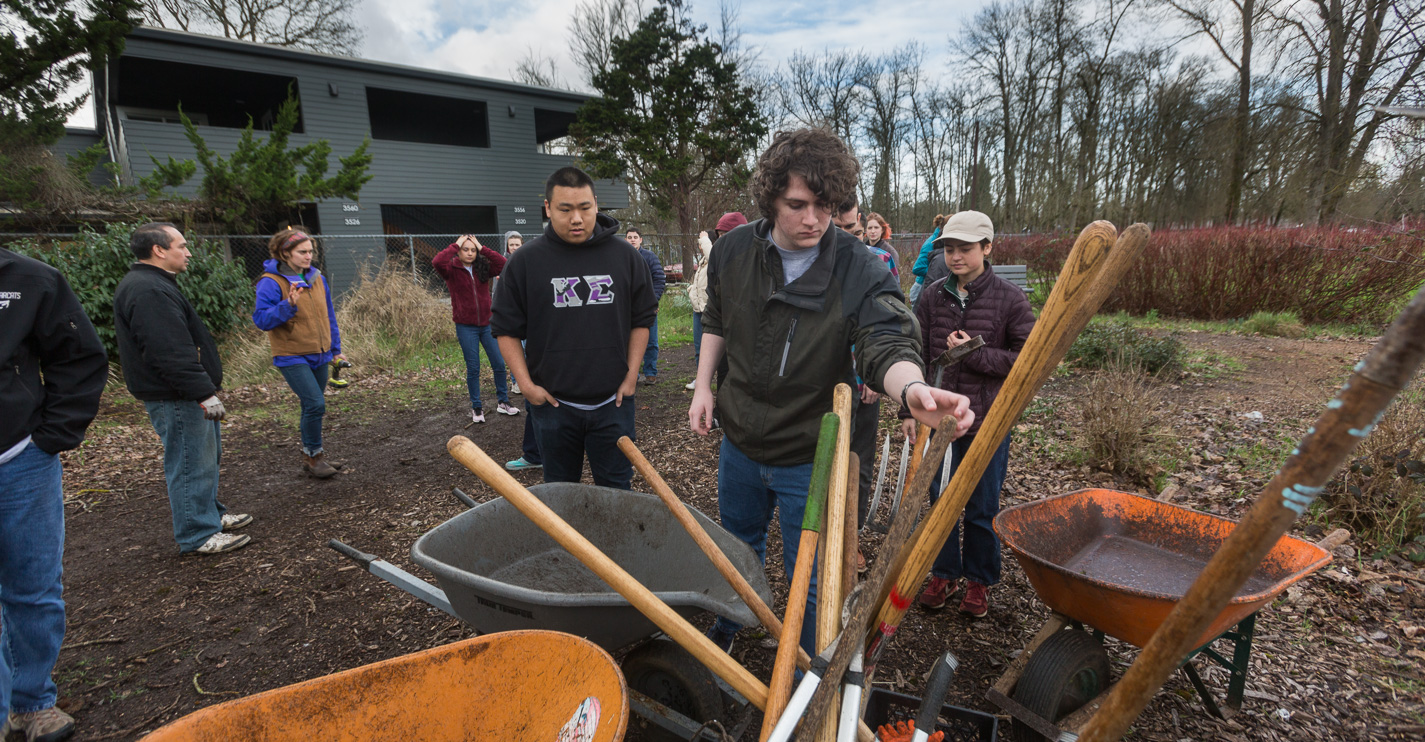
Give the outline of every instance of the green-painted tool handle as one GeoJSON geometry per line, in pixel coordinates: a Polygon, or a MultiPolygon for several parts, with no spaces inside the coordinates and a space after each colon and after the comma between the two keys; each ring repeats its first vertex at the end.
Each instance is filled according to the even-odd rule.
{"type": "Polygon", "coordinates": [[[818,438],[809,492],[804,514],[802,530],[820,532],[822,526],[825,504],[830,484],[832,461],[834,455],[839,424],[839,416],[834,413],[826,413],[823,418],[818,438]]]}

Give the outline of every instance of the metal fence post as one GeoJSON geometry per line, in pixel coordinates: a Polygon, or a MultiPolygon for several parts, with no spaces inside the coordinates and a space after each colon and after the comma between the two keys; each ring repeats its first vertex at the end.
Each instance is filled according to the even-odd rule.
{"type": "Polygon", "coordinates": [[[414,237],[409,235],[407,237],[410,262],[412,270],[413,282],[417,284],[420,283],[416,264],[414,248],[414,237]]]}

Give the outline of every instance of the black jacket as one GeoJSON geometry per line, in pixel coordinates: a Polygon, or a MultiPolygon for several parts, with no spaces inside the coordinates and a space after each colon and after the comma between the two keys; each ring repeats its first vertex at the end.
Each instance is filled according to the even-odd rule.
{"type": "Polygon", "coordinates": [[[639,252],[650,272],[652,281],[652,286],[655,298],[661,299],[666,289],[666,275],[663,266],[655,253],[645,248],[640,248],[639,252]]]}
{"type": "Polygon", "coordinates": [[[0,420],[0,454],[30,435],[35,446],[50,454],[77,447],[83,441],[85,430],[96,415],[108,373],[107,356],[93,326],[67,282],[57,270],[47,264],[0,248],[0,363],[0,420]]]}
{"type": "Polygon", "coordinates": [[[204,400],[221,388],[222,368],[215,341],[196,312],[178,288],[175,276],[160,268],[135,262],[115,291],[114,314],[118,347],[126,385],[135,398],[143,401],[204,400]]]}
{"type": "Polygon", "coordinates": [[[525,352],[531,379],[559,400],[584,404],[599,404],[615,394],[628,372],[628,345],[633,327],[650,327],[657,318],[658,301],[653,292],[651,275],[640,254],[618,235],[618,221],[600,212],[589,240],[575,246],[565,242],[550,228],[515,252],[504,268],[495,297],[491,326],[492,334],[526,339],[525,352]]]}
{"type": "Polygon", "coordinates": [[[773,465],[799,465],[813,460],[821,415],[831,410],[834,386],[840,382],[853,383],[852,347],[861,378],[879,392],[886,372],[894,364],[903,360],[921,366],[919,331],[889,270],[862,242],[841,229],[829,228],[820,243],[820,253],[804,275],[785,285],[781,257],[770,238],[771,224],[764,219],[737,228],[718,239],[709,259],[707,301],[702,320],[704,332],[725,338],[729,373],[717,390],[721,423],[730,442],[755,461],[773,465]]]}

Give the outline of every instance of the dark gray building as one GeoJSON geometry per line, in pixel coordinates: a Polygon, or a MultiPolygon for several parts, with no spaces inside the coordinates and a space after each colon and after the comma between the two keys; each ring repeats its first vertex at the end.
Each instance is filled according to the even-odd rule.
{"type": "MultiPolygon", "coordinates": [[[[72,151],[103,137],[126,185],[154,171],[153,158],[195,159],[179,119],[178,105],[196,124],[207,145],[225,156],[233,151],[250,116],[259,131],[270,127],[290,89],[300,99],[300,122],[291,139],[295,146],[324,138],[332,144],[331,171],[369,135],[373,177],[363,188],[359,201],[329,200],[304,207],[302,221],[325,236],[524,232],[537,234],[542,228],[543,182],[551,172],[573,162],[567,154],[568,128],[586,94],[162,29],[141,27],[131,32],[123,53],[95,73],[96,133],[74,132],[56,150],[72,151]]],[[[326,239],[326,265],[336,287],[345,287],[363,264],[384,259],[388,240],[326,239]]],[[[600,181],[596,188],[601,208],[627,207],[628,189],[618,182],[600,181]]],[[[201,179],[201,170],[179,192],[193,196],[201,179]]]]}

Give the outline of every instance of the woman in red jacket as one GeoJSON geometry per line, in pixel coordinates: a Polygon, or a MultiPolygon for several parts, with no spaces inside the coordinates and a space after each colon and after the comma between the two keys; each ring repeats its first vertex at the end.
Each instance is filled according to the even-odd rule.
{"type": "Polygon", "coordinates": [[[457,337],[465,359],[472,420],[475,424],[485,422],[480,393],[480,350],[482,345],[492,368],[498,401],[497,410],[500,414],[517,415],[520,411],[509,403],[506,368],[498,347],[489,327],[492,305],[491,282],[504,269],[506,258],[479,243],[472,235],[463,235],[433,258],[432,265],[446,282],[450,296],[457,337]]]}

